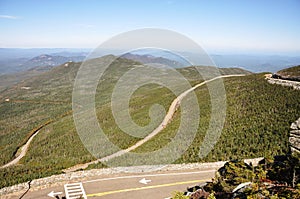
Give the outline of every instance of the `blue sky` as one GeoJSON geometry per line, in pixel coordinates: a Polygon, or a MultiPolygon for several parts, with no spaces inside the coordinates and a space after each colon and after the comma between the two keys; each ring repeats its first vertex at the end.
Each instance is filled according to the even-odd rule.
{"type": "Polygon", "coordinates": [[[300,55],[300,0],[271,0],[253,1],[240,0],[232,1],[228,0],[212,1],[196,0],[198,1],[156,0],[147,1],[139,0],[81,0],[75,1],[59,0],[25,0],[0,0],[0,47],[23,47],[27,48],[42,47],[50,48],[54,47],[73,48],[95,48],[104,41],[120,33],[135,29],[148,27],[169,29],[185,35],[197,42],[209,52],[250,53],[260,53],[300,55]]]}

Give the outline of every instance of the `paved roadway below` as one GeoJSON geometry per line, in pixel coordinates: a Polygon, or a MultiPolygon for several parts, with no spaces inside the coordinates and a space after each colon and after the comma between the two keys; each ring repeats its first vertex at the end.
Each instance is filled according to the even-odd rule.
{"type": "MultiPolygon", "coordinates": [[[[83,180],[84,181],[71,181],[68,183],[82,182],[88,198],[111,199],[141,199],[139,198],[148,199],[162,199],[170,197],[173,192],[177,190],[180,191],[184,191],[188,187],[204,183],[211,180],[215,173],[214,169],[209,170],[192,170],[170,171],[159,172],[143,173],[134,174],[132,173],[125,173],[105,175],[95,177],[83,180]],[[139,181],[145,178],[147,184],[144,184],[139,181]]],[[[55,187],[34,191],[30,191],[21,199],[52,199],[47,194],[52,191],[57,192],[64,192],[58,196],[61,198],[65,195],[63,186],[53,186],[55,187]]],[[[12,199],[16,199],[21,196],[16,197],[11,197],[12,199]]]]}

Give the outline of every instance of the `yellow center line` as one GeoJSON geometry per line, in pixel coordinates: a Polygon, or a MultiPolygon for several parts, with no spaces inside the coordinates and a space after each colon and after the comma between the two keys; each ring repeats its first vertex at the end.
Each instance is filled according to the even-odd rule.
{"type": "Polygon", "coordinates": [[[209,180],[207,179],[205,180],[196,180],[190,181],[178,182],[166,184],[155,185],[143,187],[133,188],[123,189],[110,191],[98,193],[92,194],[87,194],[88,197],[103,196],[113,194],[125,192],[136,191],[149,189],[153,189],[156,188],[165,187],[179,185],[194,183],[205,182],[209,180]]]}

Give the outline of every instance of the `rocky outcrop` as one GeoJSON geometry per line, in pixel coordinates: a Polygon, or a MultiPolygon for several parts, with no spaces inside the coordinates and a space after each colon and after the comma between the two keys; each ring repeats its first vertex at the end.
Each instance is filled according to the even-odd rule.
{"type": "Polygon", "coordinates": [[[299,153],[300,155],[300,117],[298,120],[291,124],[290,129],[291,129],[290,134],[289,141],[291,149],[291,152],[294,153],[299,153]]]}

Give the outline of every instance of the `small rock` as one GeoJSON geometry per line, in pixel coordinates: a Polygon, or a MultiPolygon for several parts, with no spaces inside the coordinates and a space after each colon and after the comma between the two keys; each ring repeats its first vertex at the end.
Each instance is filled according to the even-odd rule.
{"type": "Polygon", "coordinates": [[[202,189],[198,189],[198,190],[191,194],[190,197],[192,199],[204,199],[208,198],[208,197],[210,194],[204,190],[202,189]]]}
{"type": "Polygon", "coordinates": [[[296,122],[295,122],[293,123],[292,123],[290,127],[291,129],[296,130],[298,129],[296,122]]]}
{"type": "Polygon", "coordinates": [[[292,154],[299,153],[300,153],[300,151],[297,149],[293,147],[291,147],[291,150],[292,154]]]}

